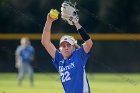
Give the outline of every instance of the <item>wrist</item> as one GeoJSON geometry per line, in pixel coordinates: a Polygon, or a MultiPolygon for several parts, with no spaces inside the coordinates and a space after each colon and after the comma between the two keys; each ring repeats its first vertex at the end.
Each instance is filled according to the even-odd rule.
{"type": "Polygon", "coordinates": [[[51,21],[46,21],[45,26],[47,26],[51,27],[53,22],[51,21]]]}
{"type": "Polygon", "coordinates": [[[47,19],[46,24],[52,24],[54,22],[52,20],[48,20],[47,19]]]}
{"type": "Polygon", "coordinates": [[[78,31],[84,41],[86,41],[90,39],[90,37],[86,31],[82,26],[79,30],[78,28],[78,31]]]}
{"type": "Polygon", "coordinates": [[[81,26],[79,22],[78,22],[74,24],[77,30],[81,29],[82,26],[81,26]]]}

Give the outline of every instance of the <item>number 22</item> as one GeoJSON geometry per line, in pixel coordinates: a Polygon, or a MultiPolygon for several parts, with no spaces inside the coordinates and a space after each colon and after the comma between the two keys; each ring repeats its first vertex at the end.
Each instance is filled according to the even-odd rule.
{"type": "Polygon", "coordinates": [[[61,78],[62,82],[65,82],[71,80],[70,75],[71,74],[67,71],[63,73],[61,73],[61,78]]]}

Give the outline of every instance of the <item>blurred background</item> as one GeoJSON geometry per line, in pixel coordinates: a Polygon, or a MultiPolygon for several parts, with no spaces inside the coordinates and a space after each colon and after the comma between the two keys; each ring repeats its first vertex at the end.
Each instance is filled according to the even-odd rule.
{"type": "MultiPolygon", "coordinates": [[[[91,74],[94,73],[113,73],[111,74],[117,73],[121,74],[122,73],[133,74],[135,73],[139,75],[140,71],[140,30],[140,0],[70,0],[72,3],[77,2],[77,7],[79,10],[78,15],[79,13],[80,21],[81,25],[85,28],[93,40],[94,44],[91,55],[86,66],[86,71],[91,74]]],[[[37,67],[35,68],[35,72],[42,73],[55,73],[57,72],[51,61],[52,60],[49,54],[45,50],[40,41],[47,15],[51,8],[56,9],[60,12],[60,7],[64,0],[0,0],[0,73],[15,73],[18,71],[15,67],[15,51],[17,47],[20,43],[20,39],[22,36],[26,36],[30,38],[32,44],[35,48],[36,54],[36,61],[37,67]]],[[[73,34],[74,37],[78,39],[79,44],[82,44],[83,41],[79,38],[76,37],[77,32],[75,26],[70,26],[65,22],[64,22],[59,15],[59,18],[54,24],[52,28],[52,41],[57,48],[59,43],[59,37],[63,34],[73,34]]],[[[121,78],[121,79],[130,83],[134,80],[127,77],[117,75],[121,78]]],[[[140,81],[138,78],[137,85],[140,81]]],[[[124,93],[122,92],[113,92],[116,93],[124,93]]],[[[100,93],[99,91],[94,93],[100,93]]],[[[5,93],[3,92],[0,91],[0,93],[5,93]]],[[[134,92],[137,93],[139,92],[134,92]]]]}
{"type": "MultiPolygon", "coordinates": [[[[51,62],[51,58],[46,52],[40,42],[41,35],[46,19],[47,14],[52,8],[56,9],[60,11],[60,7],[63,0],[7,0],[0,0],[0,31],[1,35],[0,42],[0,72],[15,72],[14,64],[15,60],[14,52],[17,47],[20,43],[20,36],[14,36],[15,32],[17,34],[37,34],[40,36],[36,36],[32,39],[32,43],[35,48],[36,52],[36,60],[39,67],[45,72],[56,71],[51,62]],[[7,35],[11,34],[7,41],[8,36],[2,37],[3,34],[7,35]]],[[[77,7],[79,11],[80,22],[87,31],[88,33],[93,34],[105,34],[109,33],[118,34],[139,34],[140,28],[140,0],[71,0],[73,3],[77,1],[77,7]]],[[[92,37],[94,44],[92,54],[87,65],[87,71],[92,72],[140,72],[140,57],[139,59],[140,51],[140,40],[133,40],[129,39],[125,40],[121,40],[121,38],[117,40],[107,40],[103,37],[105,39],[100,40],[100,36],[97,40],[92,37]],[[105,64],[115,70],[110,71],[102,65],[105,64]]],[[[66,23],[59,17],[59,20],[55,22],[52,28],[52,33],[58,34],[64,33],[68,34],[69,33],[73,33],[77,34],[76,30],[74,26],[70,26],[66,23]]],[[[58,39],[54,39],[52,35],[53,42],[58,48],[59,40],[58,39]]],[[[83,41],[79,40],[79,45],[83,41]]]]}

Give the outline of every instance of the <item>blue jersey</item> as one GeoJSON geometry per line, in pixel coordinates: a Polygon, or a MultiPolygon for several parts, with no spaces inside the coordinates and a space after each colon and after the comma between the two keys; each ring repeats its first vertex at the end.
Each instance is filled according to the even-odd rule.
{"type": "Polygon", "coordinates": [[[85,70],[85,65],[89,56],[90,52],[89,53],[85,53],[84,48],[83,50],[83,46],[81,46],[81,48],[75,50],[70,57],[65,60],[64,59],[61,53],[57,50],[56,49],[55,58],[54,57],[53,62],[60,75],[60,77],[63,87],[65,91],[65,93],[90,93],[90,89],[86,75],[85,70]]]}
{"type": "Polygon", "coordinates": [[[20,45],[17,49],[16,53],[20,56],[22,62],[25,63],[30,63],[32,60],[31,56],[32,58],[34,54],[34,48],[31,46],[26,47],[26,48],[21,46],[20,45]]]}

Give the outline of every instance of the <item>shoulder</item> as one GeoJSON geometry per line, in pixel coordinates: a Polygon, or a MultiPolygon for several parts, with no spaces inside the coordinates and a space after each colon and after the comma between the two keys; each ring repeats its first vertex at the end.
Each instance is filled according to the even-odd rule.
{"type": "Polygon", "coordinates": [[[52,59],[54,59],[58,61],[62,60],[63,58],[63,57],[62,53],[58,50],[56,50],[55,55],[56,56],[52,59]]]}
{"type": "Polygon", "coordinates": [[[91,52],[86,53],[84,50],[83,44],[82,46],[81,44],[80,48],[76,49],[73,53],[77,55],[78,56],[82,55],[86,55],[90,53],[91,52]]]}
{"type": "Polygon", "coordinates": [[[18,48],[17,49],[18,51],[23,49],[24,48],[20,45],[16,47],[18,48]]]}
{"type": "Polygon", "coordinates": [[[52,61],[54,61],[52,62],[56,65],[57,64],[58,66],[59,62],[63,59],[62,53],[58,50],[56,50],[55,55],[55,56],[52,61]]]}
{"type": "Polygon", "coordinates": [[[79,52],[84,50],[83,47],[83,46],[82,44],[79,48],[74,51],[74,53],[79,53],[79,52]]]}
{"type": "Polygon", "coordinates": [[[23,47],[19,45],[18,47],[17,45],[17,48],[15,52],[17,54],[19,54],[23,49],[23,47]]]}
{"type": "Polygon", "coordinates": [[[61,52],[58,50],[56,50],[55,55],[55,57],[59,56],[57,57],[63,57],[61,52]]]}

